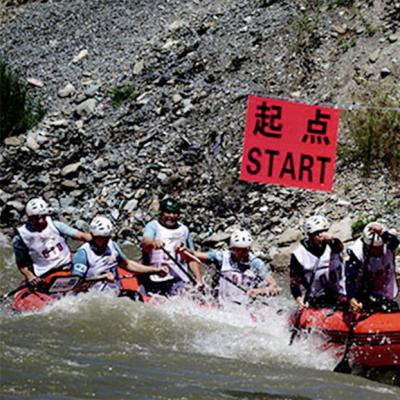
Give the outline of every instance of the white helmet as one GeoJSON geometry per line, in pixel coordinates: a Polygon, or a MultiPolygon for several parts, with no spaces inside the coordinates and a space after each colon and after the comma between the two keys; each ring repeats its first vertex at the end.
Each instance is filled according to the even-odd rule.
{"type": "Polygon", "coordinates": [[[309,218],[305,221],[304,227],[304,231],[308,234],[312,234],[321,231],[325,231],[329,229],[330,225],[327,219],[323,216],[319,215],[316,215],[309,218]]]}
{"type": "Polygon", "coordinates": [[[244,230],[240,229],[233,232],[230,238],[230,247],[233,248],[250,248],[253,242],[253,239],[249,231],[244,230]]]}
{"type": "Polygon", "coordinates": [[[26,206],[26,212],[27,216],[47,215],[51,212],[50,211],[48,204],[41,198],[36,198],[29,200],[26,206]]]}
{"type": "MultiPolygon", "coordinates": [[[[370,228],[372,224],[378,224],[375,222],[371,222],[364,227],[363,232],[362,239],[364,243],[368,246],[378,247],[383,245],[384,244],[382,238],[377,234],[371,231],[370,228]],[[372,244],[372,240],[373,238],[373,242],[372,244]]],[[[384,226],[382,230],[385,230],[384,226]]]]}
{"type": "Polygon", "coordinates": [[[90,224],[90,232],[91,232],[93,236],[97,236],[108,237],[112,236],[113,227],[111,221],[107,218],[102,216],[98,216],[94,218],[90,224]]]}

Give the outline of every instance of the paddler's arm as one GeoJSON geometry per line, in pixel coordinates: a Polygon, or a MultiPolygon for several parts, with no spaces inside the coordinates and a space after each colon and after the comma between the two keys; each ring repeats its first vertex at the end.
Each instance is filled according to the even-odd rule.
{"type": "Polygon", "coordinates": [[[25,278],[29,284],[30,285],[34,286],[39,284],[42,280],[41,278],[36,276],[27,266],[18,266],[18,268],[20,272],[25,278]]]}
{"type": "Polygon", "coordinates": [[[102,274],[100,274],[100,275],[88,278],[85,279],[85,282],[94,282],[99,281],[106,280],[110,282],[114,282],[115,281],[115,277],[113,273],[111,272],[106,272],[102,274]]]}
{"type": "Polygon", "coordinates": [[[154,249],[160,249],[165,245],[162,241],[154,239],[156,238],[157,229],[155,221],[149,221],[151,222],[147,223],[144,229],[143,236],[142,245],[142,249],[144,253],[149,253],[154,249]]]}
{"type": "Polygon", "coordinates": [[[150,273],[148,274],[155,273],[162,275],[167,274],[169,271],[168,267],[164,266],[159,267],[147,266],[130,259],[126,259],[122,261],[121,260],[120,265],[121,267],[131,272],[146,273],[150,273]]]}
{"type": "Polygon", "coordinates": [[[168,268],[164,266],[159,268],[160,267],[146,266],[133,260],[127,258],[125,254],[121,249],[118,244],[114,242],[114,247],[118,254],[117,260],[119,266],[131,272],[146,273],[157,273],[161,275],[168,273],[168,268]]]}
{"type": "Polygon", "coordinates": [[[205,263],[209,263],[210,261],[210,257],[209,259],[208,253],[197,251],[193,251],[183,246],[178,248],[177,247],[177,252],[181,255],[182,259],[187,262],[193,261],[193,258],[190,256],[192,255],[197,258],[201,261],[205,263]]]}
{"type": "MultiPolygon", "coordinates": [[[[189,258],[187,261],[189,267],[193,274],[198,285],[203,286],[204,286],[204,281],[202,275],[200,266],[197,261],[194,260],[189,258]]],[[[193,241],[191,234],[189,233],[184,247],[189,253],[194,254],[195,252],[193,241]]],[[[179,250],[183,247],[182,245],[179,245],[175,248],[178,253],[184,254],[179,250]]]]}
{"type": "Polygon", "coordinates": [[[24,277],[29,284],[33,286],[38,284],[41,282],[41,278],[37,277],[32,270],[31,263],[31,259],[29,254],[29,250],[23,241],[19,234],[16,234],[12,241],[14,252],[16,264],[20,272],[24,277]]]}
{"type": "Polygon", "coordinates": [[[398,236],[390,232],[385,230],[386,231],[383,231],[381,235],[383,242],[387,244],[388,248],[394,252],[396,251],[400,244],[400,242],[398,236]]]}
{"type": "Polygon", "coordinates": [[[145,253],[149,253],[150,252],[154,249],[161,249],[164,245],[164,243],[163,242],[159,240],[155,240],[149,237],[144,237],[142,243],[142,248],[145,253]]]}
{"type": "Polygon", "coordinates": [[[75,240],[81,241],[88,242],[92,240],[92,234],[88,232],[84,232],[77,229],[71,227],[59,221],[53,221],[53,222],[58,231],[64,236],[75,240]]]}
{"type": "Polygon", "coordinates": [[[358,298],[362,295],[363,281],[364,277],[363,264],[357,257],[352,250],[348,250],[348,254],[349,256],[345,264],[345,273],[346,291],[349,299],[349,303],[350,307],[353,312],[360,312],[363,307],[362,303],[358,298]]]}
{"type": "Polygon", "coordinates": [[[256,287],[248,290],[248,295],[251,297],[256,297],[257,295],[261,295],[274,296],[279,294],[281,289],[279,287],[270,270],[266,264],[259,258],[256,257],[251,260],[251,266],[252,270],[256,273],[256,275],[262,279],[265,285],[266,286],[260,287],[256,287]]]}
{"type": "Polygon", "coordinates": [[[188,264],[195,277],[196,281],[199,285],[204,285],[204,283],[200,268],[199,264],[198,263],[194,261],[190,261],[188,264]]]}
{"type": "Polygon", "coordinates": [[[303,267],[298,261],[294,254],[292,254],[290,264],[290,290],[293,297],[294,297],[299,309],[301,310],[308,306],[303,302],[302,293],[302,287],[305,283],[305,279],[303,271],[303,267]]]}

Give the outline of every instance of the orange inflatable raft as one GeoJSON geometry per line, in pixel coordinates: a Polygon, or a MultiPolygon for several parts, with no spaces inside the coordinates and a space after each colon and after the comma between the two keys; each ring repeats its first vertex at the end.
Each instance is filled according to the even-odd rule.
{"type": "Polygon", "coordinates": [[[370,367],[396,367],[400,368],[400,312],[386,313],[379,312],[368,315],[359,314],[354,317],[351,313],[344,311],[335,311],[324,309],[305,309],[302,313],[300,320],[299,328],[305,330],[316,330],[322,332],[327,340],[327,347],[336,347],[342,353],[347,340],[352,322],[356,321],[354,327],[353,335],[351,337],[351,346],[349,352],[349,359],[354,365],[358,365],[370,367]]]}

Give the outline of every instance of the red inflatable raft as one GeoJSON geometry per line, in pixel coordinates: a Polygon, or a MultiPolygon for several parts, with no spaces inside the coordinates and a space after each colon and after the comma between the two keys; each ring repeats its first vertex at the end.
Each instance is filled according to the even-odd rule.
{"type": "MultiPolygon", "coordinates": [[[[400,312],[386,313],[379,312],[369,315],[360,314],[355,316],[357,322],[354,326],[351,345],[349,352],[349,360],[352,364],[370,367],[396,367],[400,368],[400,312]]],[[[346,343],[352,321],[354,321],[354,317],[352,313],[341,311],[333,311],[330,309],[305,309],[302,313],[299,328],[306,330],[316,330],[321,332],[328,338],[327,347],[334,347],[342,352],[346,343]]]]}
{"type": "MultiPolygon", "coordinates": [[[[19,292],[17,292],[13,300],[12,309],[17,312],[35,312],[43,310],[48,305],[68,293],[76,293],[76,289],[77,287],[79,292],[79,284],[81,281],[80,277],[72,276],[70,271],[62,271],[51,274],[44,279],[43,289],[39,290],[34,290],[24,286],[19,292]]],[[[130,272],[118,267],[118,274],[121,280],[121,290],[127,292],[137,292],[139,289],[139,285],[136,277],[130,272]]],[[[143,296],[145,301],[149,299],[145,296],[143,296]]]]}

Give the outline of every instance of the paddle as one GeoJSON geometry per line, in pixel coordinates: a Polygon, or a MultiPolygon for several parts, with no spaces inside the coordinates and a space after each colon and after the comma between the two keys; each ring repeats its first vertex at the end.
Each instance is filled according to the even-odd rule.
{"type": "MultiPolygon", "coordinates": [[[[335,372],[344,373],[348,374],[351,373],[352,368],[350,367],[349,360],[350,349],[353,343],[354,339],[354,331],[355,327],[359,321],[357,321],[356,314],[353,314],[351,321],[348,335],[345,348],[344,353],[340,362],[336,366],[333,371],[335,372]]],[[[363,277],[364,269],[368,266],[370,255],[373,245],[375,238],[375,233],[373,233],[367,256],[362,268],[358,275],[358,281],[362,275],[363,277]]]]}
{"type": "MultiPolygon", "coordinates": [[[[314,281],[315,276],[319,261],[319,258],[318,258],[313,268],[311,278],[303,299],[303,303],[306,304],[306,302],[308,302],[309,297],[311,293],[312,285],[314,281]]],[[[298,314],[293,328],[292,329],[292,333],[290,338],[289,345],[292,345],[293,342],[300,329],[299,330],[302,316],[303,310],[301,310],[298,314]]]]}
{"type": "Polygon", "coordinates": [[[197,285],[197,281],[193,278],[193,276],[189,274],[175,258],[163,247],[161,247],[161,248],[166,255],[167,255],[170,260],[174,262],[174,263],[184,275],[188,278],[191,283],[195,286],[197,285]]]}
{"type": "MultiPolygon", "coordinates": [[[[210,267],[214,270],[217,276],[223,279],[224,279],[237,288],[241,291],[247,294],[248,290],[239,285],[231,279],[220,272],[214,265],[210,264],[210,265],[206,264],[193,254],[186,250],[183,252],[189,256],[195,261],[203,266],[207,268],[210,267]]],[[[270,305],[266,302],[259,299],[256,299],[257,301],[266,306],[270,305]]]]}
{"type": "Polygon", "coordinates": [[[10,297],[19,291],[27,287],[28,287],[28,283],[25,283],[21,285],[7,293],[1,296],[1,302],[3,302],[10,297]]]}
{"type": "Polygon", "coordinates": [[[349,352],[352,345],[353,344],[354,330],[358,322],[356,318],[356,315],[354,314],[351,319],[349,331],[343,356],[341,360],[336,366],[333,371],[336,372],[350,374],[352,369],[350,366],[349,361],[349,352]]]}

